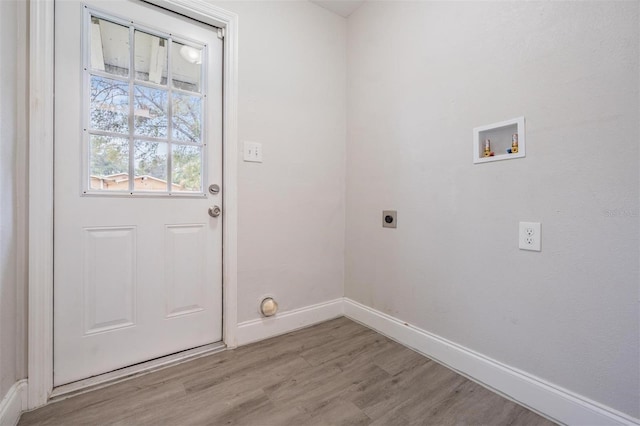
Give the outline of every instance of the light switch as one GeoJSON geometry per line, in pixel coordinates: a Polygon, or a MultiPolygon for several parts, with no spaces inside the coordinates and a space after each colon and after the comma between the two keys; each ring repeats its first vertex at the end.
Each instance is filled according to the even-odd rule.
{"type": "Polygon", "coordinates": [[[249,142],[245,141],[243,149],[244,154],[243,157],[244,161],[249,162],[262,162],[262,144],[255,142],[249,142]]]}

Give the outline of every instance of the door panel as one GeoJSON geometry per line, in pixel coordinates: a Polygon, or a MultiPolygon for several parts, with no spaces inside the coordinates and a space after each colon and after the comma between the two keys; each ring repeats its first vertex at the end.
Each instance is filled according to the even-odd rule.
{"type": "Polygon", "coordinates": [[[222,216],[211,218],[206,211],[213,205],[222,205],[222,192],[210,195],[205,190],[210,183],[222,184],[222,43],[215,28],[157,9],[138,1],[56,1],[55,88],[54,357],[54,386],[65,384],[141,362],[222,340],[222,216]]]}
{"type": "Polygon", "coordinates": [[[135,298],[136,290],[135,285],[136,275],[135,227],[121,227],[119,228],[85,228],[82,250],[84,254],[82,268],[83,272],[84,312],[85,335],[135,325],[135,298]]]}
{"type": "Polygon", "coordinates": [[[166,290],[167,298],[166,302],[167,310],[167,317],[173,317],[201,311],[203,310],[202,303],[205,293],[206,285],[206,262],[204,258],[206,234],[206,227],[202,224],[193,224],[191,225],[173,225],[165,227],[165,279],[167,286],[166,290]]]}

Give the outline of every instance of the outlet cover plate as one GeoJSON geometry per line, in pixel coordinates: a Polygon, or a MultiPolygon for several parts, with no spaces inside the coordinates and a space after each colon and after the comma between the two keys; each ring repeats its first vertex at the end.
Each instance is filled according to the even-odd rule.
{"type": "Polygon", "coordinates": [[[384,210],[382,216],[382,226],[388,228],[396,228],[397,226],[397,211],[393,210],[384,210]]]}
{"type": "Polygon", "coordinates": [[[536,251],[541,251],[541,224],[538,222],[519,222],[519,249],[523,250],[536,251]]]}

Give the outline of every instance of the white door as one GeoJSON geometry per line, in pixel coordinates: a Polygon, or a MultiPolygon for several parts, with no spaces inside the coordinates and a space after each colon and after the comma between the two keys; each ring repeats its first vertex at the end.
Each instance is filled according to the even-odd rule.
{"type": "Polygon", "coordinates": [[[208,192],[209,184],[222,185],[222,43],[215,28],[171,14],[138,1],[119,0],[82,2],[66,0],[55,2],[55,182],[54,291],[54,382],[57,386],[191,348],[222,340],[222,215],[208,214],[209,207],[222,205],[222,188],[216,195],[208,192]]]}

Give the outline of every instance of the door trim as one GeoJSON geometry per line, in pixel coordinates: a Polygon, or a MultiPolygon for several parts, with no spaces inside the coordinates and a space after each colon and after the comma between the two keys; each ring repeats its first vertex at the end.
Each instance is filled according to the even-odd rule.
{"type": "MultiPolygon", "coordinates": [[[[53,391],[53,208],[54,132],[54,0],[29,0],[29,100],[28,227],[28,410],[47,404],[53,391]]],[[[223,178],[224,182],[223,207],[223,340],[228,348],[236,347],[237,311],[237,227],[238,223],[237,202],[238,68],[237,30],[238,16],[201,0],[147,0],[147,2],[196,20],[225,29],[223,44],[223,178]]]]}

